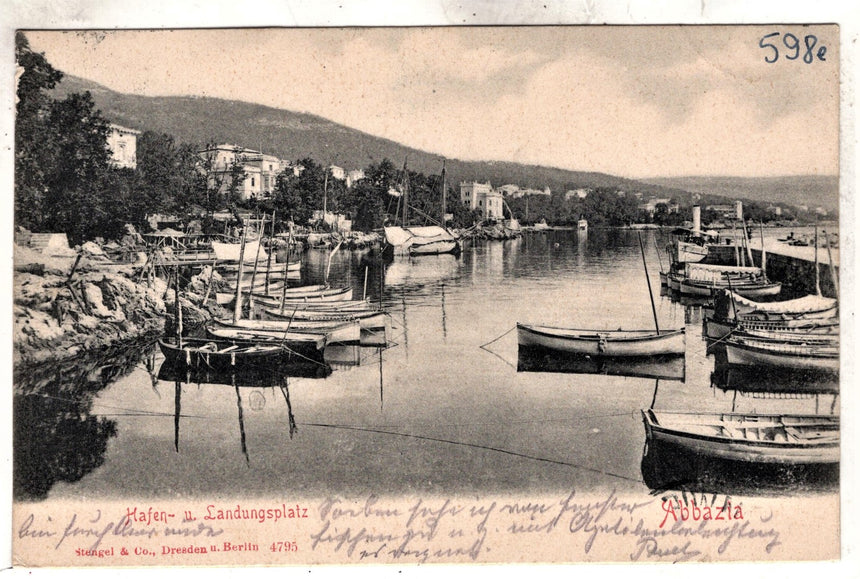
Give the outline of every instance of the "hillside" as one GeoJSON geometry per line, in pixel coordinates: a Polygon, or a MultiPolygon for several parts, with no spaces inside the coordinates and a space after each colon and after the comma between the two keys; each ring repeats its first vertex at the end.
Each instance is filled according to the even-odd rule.
{"type": "MultiPolygon", "coordinates": [[[[387,157],[399,166],[407,156],[409,169],[429,174],[438,174],[442,164],[442,156],[410,148],[389,140],[346,127],[317,116],[243,102],[203,97],[151,97],[119,93],[82,78],[66,75],[54,92],[56,96],[88,90],[104,115],[113,122],[132,128],[171,134],[179,141],[203,145],[208,142],[229,143],[259,149],[282,158],[293,160],[310,157],[321,163],[338,165],[347,169],[364,168],[387,157]]],[[[581,187],[610,187],[667,197],[675,197],[684,202],[689,202],[690,194],[659,184],[647,184],[602,173],[569,171],[555,168],[506,162],[473,162],[448,159],[447,169],[451,184],[466,180],[490,181],[495,187],[509,183],[541,189],[548,185],[555,192],[581,187]]]]}
{"type": "MultiPolygon", "coordinates": [[[[119,93],[83,78],[67,75],[55,90],[55,96],[88,90],[105,116],[113,122],[133,128],[171,134],[179,141],[201,145],[208,142],[229,143],[257,149],[293,161],[309,156],[320,163],[337,165],[349,170],[363,168],[387,158],[399,166],[407,156],[409,169],[429,174],[439,174],[442,162],[440,155],[418,150],[338,124],[318,116],[244,102],[204,97],[151,97],[119,93]]],[[[632,180],[602,173],[573,171],[549,167],[498,161],[466,161],[447,159],[447,170],[451,184],[466,180],[490,181],[495,186],[511,183],[526,187],[542,189],[548,185],[554,192],[583,187],[608,187],[675,199],[684,205],[692,204],[692,193],[702,193],[702,202],[718,202],[720,197],[748,199],[767,203],[810,204],[811,200],[830,211],[838,209],[838,176],[793,176],[768,178],[702,177],[695,176],[632,180]]]]}
{"type": "Polygon", "coordinates": [[[838,211],[839,199],[839,179],[837,175],[810,176],[787,176],[760,178],[749,178],[722,176],[694,176],[663,178],[648,178],[647,182],[671,188],[679,188],[695,193],[711,194],[734,198],[741,198],[770,203],[783,203],[791,205],[806,205],[814,207],[820,206],[830,212],[838,211]]]}

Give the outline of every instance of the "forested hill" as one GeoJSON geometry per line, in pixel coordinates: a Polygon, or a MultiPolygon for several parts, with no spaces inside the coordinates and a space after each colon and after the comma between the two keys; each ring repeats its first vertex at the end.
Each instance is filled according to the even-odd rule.
{"type": "MultiPolygon", "coordinates": [[[[317,116],[243,102],[204,97],[151,97],[119,93],[82,78],[66,75],[54,92],[55,96],[73,92],[90,91],[98,107],[111,122],[132,128],[170,134],[180,142],[203,144],[208,142],[227,143],[258,149],[285,159],[294,160],[309,157],[320,163],[338,165],[348,170],[362,168],[387,158],[399,166],[408,155],[408,168],[427,174],[439,174],[442,163],[442,156],[410,148],[389,140],[346,127],[317,116]]],[[[582,187],[606,187],[676,198],[683,203],[689,203],[690,193],[659,184],[649,184],[595,172],[577,172],[548,167],[502,162],[471,162],[449,159],[446,164],[450,184],[465,180],[489,181],[495,186],[511,183],[524,187],[562,191],[582,187]]]]}

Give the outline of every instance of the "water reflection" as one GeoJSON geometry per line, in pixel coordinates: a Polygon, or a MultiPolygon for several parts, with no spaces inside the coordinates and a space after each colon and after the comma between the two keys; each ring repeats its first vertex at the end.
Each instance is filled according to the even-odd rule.
{"type": "Polygon", "coordinates": [[[130,373],[144,359],[151,359],[153,347],[143,348],[138,343],[123,350],[112,350],[105,356],[81,357],[50,365],[43,365],[36,368],[16,368],[15,393],[13,399],[13,492],[15,500],[43,500],[57,481],[77,482],[104,463],[109,440],[117,435],[116,420],[103,415],[99,416],[93,411],[93,402],[98,393],[118,379],[130,373]]]}
{"type": "Polygon", "coordinates": [[[522,347],[518,349],[517,372],[545,372],[604,375],[675,380],[683,382],[685,378],[685,358],[679,356],[631,358],[594,357],[561,354],[540,348],[522,347]]]}
{"type": "Polygon", "coordinates": [[[839,464],[783,465],[725,460],[688,451],[676,446],[648,443],[643,451],[641,470],[644,483],[654,492],[681,491],[700,493],[716,493],[730,496],[745,495],[764,495],[837,490],[839,482],[839,464]]]}
{"type": "Polygon", "coordinates": [[[180,427],[182,418],[191,418],[182,414],[182,396],[184,387],[206,388],[215,397],[231,391],[235,397],[240,449],[246,465],[250,467],[250,456],[247,440],[245,412],[246,405],[253,412],[261,412],[267,405],[265,391],[273,392],[277,387],[285,401],[288,419],[288,433],[291,440],[298,430],[289,393],[289,378],[294,377],[320,378],[331,373],[330,367],[326,366],[326,372],[309,373],[307,368],[299,367],[291,369],[280,367],[278,374],[252,375],[245,371],[238,373],[209,371],[204,373],[197,369],[178,368],[173,364],[164,363],[159,371],[158,378],[162,381],[174,381],[174,436],[173,445],[175,452],[180,453],[180,427]],[[224,389],[225,384],[230,386],[230,390],[224,389]]]}
{"type": "MultiPolygon", "coordinates": [[[[101,431],[86,423],[83,442],[54,441],[44,463],[68,454],[91,471],[74,485],[56,485],[50,495],[57,500],[137,496],[277,495],[289,479],[291,489],[308,494],[511,493],[525,496],[537,492],[621,490],[646,493],[644,481],[653,488],[731,489],[756,493],[759,487],[783,485],[786,492],[815,487],[817,474],[760,472],[758,482],[745,479],[746,468],[724,471],[722,483],[705,460],[673,455],[656,461],[660,448],[643,457],[643,428],[638,412],[651,402],[681,412],[724,412],[746,404],[750,412],[789,413],[821,401],[814,411],[837,412],[831,393],[797,399],[756,392],[755,380],[719,374],[720,349],[707,350],[700,338],[700,304],[686,308],[666,298],[655,303],[661,327],[679,327],[687,320],[687,357],[660,364],[519,356],[514,328],[517,320],[567,327],[654,327],[636,232],[591,230],[587,239],[570,230],[527,235],[520,241],[471,244],[461,256],[428,256],[385,263],[371,255],[340,251],[333,257],[330,284],[350,283],[357,296],[362,294],[367,270],[367,293],[393,317],[390,348],[329,347],[322,365],[295,366],[281,374],[256,370],[234,375],[164,366],[146,358],[147,371],[126,376],[114,366],[94,366],[88,378],[96,396],[78,393],[79,406],[48,406],[44,399],[36,410],[52,416],[32,419],[34,400],[20,399],[15,428],[35,430],[28,422],[47,422],[38,433],[23,430],[35,455],[35,440],[49,440],[66,414],[103,425],[101,431]],[[480,349],[491,342],[493,357],[480,349]],[[136,409],[115,415],[118,407],[136,409]]],[[[304,270],[306,283],[321,283],[328,252],[310,251],[304,270]]],[[[658,278],[654,242],[642,233],[653,286],[658,278]]],[[[44,378],[59,398],[69,382],[61,371],[44,378]]],[[[21,467],[41,470],[16,456],[16,478],[21,467]]],[[[761,374],[759,382],[777,383],[777,377],[761,374]]]]}
{"type": "Polygon", "coordinates": [[[725,391],[733,391],[767,393],[784,395],[795,394],[824,393],[839,393],[839,381],[837,377],[830,373],[772,368],[763,373],[761,368],[750,366],[737,366],[726,363],[716,363],[715,368],[711,375],[711,385],[725,391]]]}

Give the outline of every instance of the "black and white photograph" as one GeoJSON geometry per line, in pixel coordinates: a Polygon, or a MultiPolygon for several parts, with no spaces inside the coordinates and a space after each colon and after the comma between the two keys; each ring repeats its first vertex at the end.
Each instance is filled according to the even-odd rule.
{"type": "Polygon", "coordinates": [[[840,559],[841,421],[840,363],[852,350],[840,345],[851,279],[840,267],[854,243],[845,224],[840,138],[841,25],[825,22],[768,24],[526,25],[109,28],[34,26],[14,30],[14,191],[11,337],[12,565],[18,567],[388,565],[611,562],[828,561],[840,559]]]}

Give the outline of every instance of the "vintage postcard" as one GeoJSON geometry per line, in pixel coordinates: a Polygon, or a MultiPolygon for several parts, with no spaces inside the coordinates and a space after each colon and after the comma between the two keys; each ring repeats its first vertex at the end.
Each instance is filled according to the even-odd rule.
{"type": "Polygon", "coordinates": [[[841,399],[840,394],[840,251],[846,244],[840,224],[840,27],[837,23],[732,25],[146,29],[20,29],[15,36],[12,563],[14,567],[266,566],[612,562],[616,564],[840,560],[841,399]]]}

